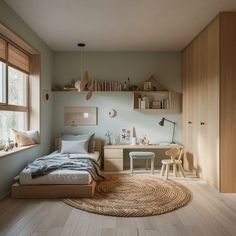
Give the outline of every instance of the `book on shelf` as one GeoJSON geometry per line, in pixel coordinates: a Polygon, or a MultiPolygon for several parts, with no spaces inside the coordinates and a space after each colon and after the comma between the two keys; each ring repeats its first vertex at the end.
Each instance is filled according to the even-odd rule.
{"type": "Polygon", "coordinates": [[[95,80],[94,89],[94,91],[122,91],[122,86],[121,82],[115,81],[99,81],[95,80]]]}

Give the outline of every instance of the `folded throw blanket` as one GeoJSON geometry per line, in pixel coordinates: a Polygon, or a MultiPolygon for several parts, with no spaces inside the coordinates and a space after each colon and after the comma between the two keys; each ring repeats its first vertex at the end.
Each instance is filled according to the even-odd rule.
{"type": "Polygon", "coordinates": [[[100,181],[105,179],[105,178],[102,174],[99,166],[94,159],[86,157],[86,158],[77,157],[70,158],[70,156],[68,155],[61,155],[55,156],[57,155],[51,156],[47,156],[41,157],[37,159],[32,163],[28,164],[26,168],[30,169],[31,174],[32,178],[36,178],[36,177],[48,174],[51,171],[59,169],[65,169],[81,171],[85,171],[89,172],[92,177],[94,181],[100,181]]]}

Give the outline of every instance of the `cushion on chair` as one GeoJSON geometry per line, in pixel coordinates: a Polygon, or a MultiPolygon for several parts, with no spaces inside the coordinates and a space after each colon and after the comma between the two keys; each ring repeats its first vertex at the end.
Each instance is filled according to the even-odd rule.
{"type": "Polygon", "coordinates": [[[155,153],[151,152],[145,152],[139,151],[141,152],[130,152],[129,155],[130,157],[135,158],[151,158],[155,157],[155,153]]]}

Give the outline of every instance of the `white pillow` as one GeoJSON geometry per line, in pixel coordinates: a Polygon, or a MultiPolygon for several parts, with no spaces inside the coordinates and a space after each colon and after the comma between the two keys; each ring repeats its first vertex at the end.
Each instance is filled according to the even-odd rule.
{"type": "Polygon", "coordinates": [[[62,139],[61,154],[87,154],[88,152],[88,142],[89,140],[72,141],[68,141],[63,140],[62,139]]]}
{"type": "Polygon", "coordinates": [[[39,144],[40,143],[38,131],[33,130],[25,131],[20,131],[12,128],[13,131],[15,135],[16,139],[17,142],[17,135],[22,136],[24,136],[31,139],[35,144],[39,144]]]}

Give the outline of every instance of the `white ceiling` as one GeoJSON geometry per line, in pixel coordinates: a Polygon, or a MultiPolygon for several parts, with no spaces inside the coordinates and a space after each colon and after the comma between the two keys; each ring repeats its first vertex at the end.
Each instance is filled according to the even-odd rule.
{"type": "Polygon", "coordinates": [[[93,51],[171,51],[180,50],[216,16],[221,11],[231,11],[236,10],[236,0],[4,0],[47,44],[50,48],[56,51],[73,50],[78,50],[77,43],[82,42],[86,43],[86,49],[93,51]]]}

